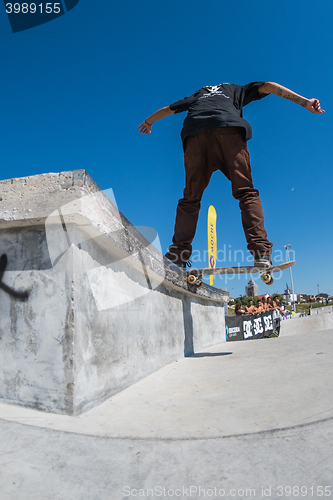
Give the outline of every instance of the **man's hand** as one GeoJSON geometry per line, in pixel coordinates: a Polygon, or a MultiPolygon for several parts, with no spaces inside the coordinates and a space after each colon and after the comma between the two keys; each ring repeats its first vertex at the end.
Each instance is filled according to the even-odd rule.
{"type": "Polygon", "coordinates": [[[163,118],[170,115],[175,113],[175,111],[172,111],[169,106],[168,106],[158,110],[150,116],[143,122],[139,125],[138,129],[140,129],[140,133],[146,134],[151,133],[151,129],[154,122],[163,118]]]}
{"type": "Polygon", "coordinates": [[[312,98],[313,99],[309,99],[307,103],[306,108],[307,109],[311,112],[315,114],[325,113],[325,111],[321,109],[320,103],[318,99],[312,98]]]}
{"type": "Polygon", "coordinates": [[[145,121],[143,122],[136,128],[140,129],[140,133],[146,134],[151,133],[152,125],[153,124],[150,124],[145,121]]]}

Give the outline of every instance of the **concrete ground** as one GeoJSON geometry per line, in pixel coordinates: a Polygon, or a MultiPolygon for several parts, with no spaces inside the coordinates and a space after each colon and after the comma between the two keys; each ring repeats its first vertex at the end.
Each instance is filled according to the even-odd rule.
{"type": "Polygon", "coordinates": [[[333,329],[261,340],[223,343],[169,365],[114,396],[101,405],[77,417],[48,414],[12,405],[0,404],[0,500],[62,500],[66,498],[77,500],[117,500],[125,498],[296,498],[333,498],[333,329]]]}

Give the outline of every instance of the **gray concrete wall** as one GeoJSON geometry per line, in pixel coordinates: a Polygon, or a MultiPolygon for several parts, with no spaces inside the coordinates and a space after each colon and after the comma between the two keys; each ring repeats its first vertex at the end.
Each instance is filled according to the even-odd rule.
{"type": "Polygon", "coordinates": [[[308,333],[332,329],[333,327],[333,314],[328,314],[326,315],[322,315],[308,316],[299,318],[295,318],[288,320],[281,320],[280,336],[308,333]]]}
{"type": "Polygon", "coordinates": [[[58,413],[77,414],[103,401],[108,397],[172,361],[216,343],[224,342],[224,306],[229,294],[206,286],[199,290],[187,284],[178,268],[174,266],[169,267],[158,249],[158,236],[152,229],[148,240],[119,212],[116,206],[98,187],[85,171],[73,171],[0,181],[0,256],[6,253],[8,260],[0,290],[0,397],[2,401],[58,413]],[[29,298],[24,301],[14,296],[17,291],[29,291],[29,298]]]}
{"type": "Polygon", "coordinates": [[[333,306],[323,306],[325,307],[316,308],[312,308],[311,311],[311,315],[325,314],[329,313],[333,313],[333,306]]]}

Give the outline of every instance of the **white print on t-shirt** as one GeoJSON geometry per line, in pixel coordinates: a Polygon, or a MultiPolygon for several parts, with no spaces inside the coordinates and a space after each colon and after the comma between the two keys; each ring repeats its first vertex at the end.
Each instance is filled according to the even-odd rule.
{"type": "Polygon", "coordinates": [[[216,86],[209,86],[205,87],[207,88],[209,92],[214,93],[216,93],[218,91],[219,87],[219,85],[214,85],[216,86]]]}
{"type": "Polygon", "coordinates": [[[231,98],[227,96],[220,90],[219,89],[220,86],[216,85],[214,86],[208,86],[206,87],[209,93],[203,94],[200,98],[200,99],[203,98],[210,97],[214,95],[221,95],[225,97],[226,98],[231,98]]]}

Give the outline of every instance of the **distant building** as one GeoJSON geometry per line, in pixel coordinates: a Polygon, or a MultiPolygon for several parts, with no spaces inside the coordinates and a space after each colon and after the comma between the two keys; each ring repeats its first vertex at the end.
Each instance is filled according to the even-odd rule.
{"type": "Polygon", "coordinates": [[[250,297],[251,296],[253,297],[258,296],[259,291],[259,287],[258,286],[253,279],[249,281],[245,288],[246,294],[246,296],[250,297]]]}
{"type": "Polygon", "coordinates": [[[297,294],[297,302],[309,302],[311,298],[311,295],[307,294],[297,294]]]}
{"type": "Polygon", "coordinates": [[[256,297],[260,299],[266,298],[270,297],[270,295],[266,293],[267,294],[259,295],[257,293],[256,297]]]}
{"type": "Polygon", "coordinates": [[[283,294],[285,299],[286,303],[290,305],[295,302],[297,302],[297,294],[293,294],[291,289],[289,287],[287,283],[286,285],[286,289],[283,294]]]}

